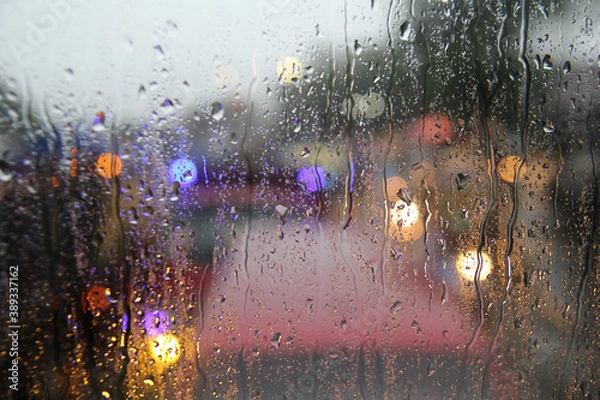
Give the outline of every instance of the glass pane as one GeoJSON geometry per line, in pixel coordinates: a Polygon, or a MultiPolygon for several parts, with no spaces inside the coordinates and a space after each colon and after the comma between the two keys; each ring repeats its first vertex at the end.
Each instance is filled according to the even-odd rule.
{"type": "Polygon", "coordinates": [[[130,4],[68,0],[45,2],[8,0],[0,4],[0,240],[3,311],[6,335],[2,339],[3,394],[9,398],[395,399],[400,398],[596,398],[600,396],[598,233],[600,198],[598,186],[600,61],[597,2],[532,1],[295,2],[290,0],[226,1],[211,5],[195,2],[130,4]]]}

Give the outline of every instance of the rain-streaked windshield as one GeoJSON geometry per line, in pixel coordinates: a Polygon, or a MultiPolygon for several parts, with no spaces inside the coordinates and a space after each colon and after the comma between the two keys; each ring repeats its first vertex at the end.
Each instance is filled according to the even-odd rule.
{"type": "Polygon", "coordinates": [[[600,398],[599,168],[600,136],[600,5],[595,1],[521,0],[306,1],[280,0],[201,2],[130,2],[78,0],[0,1],[0,232],[2,324],[0,397],[11,399],[437,399],[600,398]]]}

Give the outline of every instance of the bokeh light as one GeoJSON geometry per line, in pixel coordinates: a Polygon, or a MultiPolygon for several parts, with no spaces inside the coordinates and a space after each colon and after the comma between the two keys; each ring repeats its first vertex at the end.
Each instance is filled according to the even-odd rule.
{"type": "Polygon", "coordinates": [[[385,109],[386,105],[385,98],[381,95],[377,93],[370,93],[363,95],[357,94],[353,94],[354,105],[353,110],[353,115],[358,118],[363,117],[367,119],[374,119],[382,115],[385,109]]]}
{"type": "Polygon", "coordinates": [[[303,168],[298,172],[296,180],[300,184],[309,192],[316,192],[320,190],[328,190],[332,188],[334,178],[331,173],[324,168],[319,166],[314,167],[312,166],[308,166],[303,168]]]}
{"type": "Polygon", "coordinates": [[[412,202],[409,204],[402,200],[398,200],[397,202],[393,203],[390,209],[390,234],[397,242],[410,242],[420,237],[424,232],[424,225],[420,218],[419,209],[416,203],[412,202]]]}
{"type": "Polygon", "coordinates": [[[448,145],[453,143],[456,137],[456,130],[449,118],[442,114],[436,113],[424,115],[422,122],[419,118],[409,127],[409,134],[414,137],[417,138],[421,137],[422,144],[428,146],[437,146],[441,144],[445,144],[448,145]]]}
{"type": "Polygon", "coordinates": [[[519,165],[521,162],[521,158],[517,156],[509,156],[501,158],[498,163],[497,168],[497,172],[500,179],[505,182],[510,183],[514,183],[519,165]]]}
{"type": "Polygon", "coordinates": [[[103,153],[99,158],[97,164],[97,172],[101,177],[109,179],[115,177],[119,175],[122,169],[122,163],[120,158],[118,155],[111,153],[103,153]]]}
{"type": "Polygon", "coordinates": [[[173,334],[161,334],[151,339],[149,342],[150,349],[152,357],[159,363],[170,365],[176,363],[179,359],[181,355],[181,349],[179,341],[173,334]]]}
{"type": "Polygon", "coordinates": [[[198,179],[198,171],[196,166],[194,162],[189,159],[185,158],[180,158],[173,161],[170,166],[169,171],[169,179],[171,183],[179,182],[181,188],[185,188],[190,186],[196,183],[198,179]]]}
{"type": "Polygon", "coordinates": [[[147,336],[154,337],[163,334],[167,332],[170,326],[169,317],[164,311],[158,310],[153,310],[146,314],[142,322],[147,336]]]}
{"type": "Polygon", "coordinates": [[[414,202],[408,204],[401,200],[400,200],[392,205],[390,212],[390,216],[391,224],[398,226],[400,228],[404,228],[411,227],[418,221],[419,215],[419,210],[417,206],[414,202]]]}
{"type": "Polygon", "coordinates": [[[83,308],[85,312],[89,311],[95,313],[105,311],[109,308],[110,304],[108,296],[110,295],[110,290],[105,285],[99,284],[94,284],[87,288],[84,292],[82,296],[82,302],[83,308]]]}
{"type": "Polygon", "coordinates": [[[280,60],[277,66],[277,76],[279,81],[286,83],[292,83],[296,81],[301,78],[302,70],[302,65],[298,59],[294,57],[285,57],[280,60]]]}
{"type": "MultiPolygon", "coordinates": [[[[459,274],[465,279],[469,281],[474,281],[476,274],[479,262],[478,252],[473,250],[459,255],[456,262],[456,267],[459,274]]],[[[480,280],[483,281],[489,276],[492,270],[492,262],[490,258],[487,254],[482,252],[481,255],[481,263],[480,280]]]]}

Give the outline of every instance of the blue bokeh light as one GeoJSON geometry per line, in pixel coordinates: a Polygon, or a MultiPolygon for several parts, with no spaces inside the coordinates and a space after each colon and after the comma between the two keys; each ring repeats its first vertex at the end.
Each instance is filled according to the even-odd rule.
{"type": "Polygon", "coordinates": [[[198,178],[198,170],[194,162],[189,159],[184,158],[180,158],[173,161],[170,166],[169,171],[169,179],[171,183],[179,182],[181,188],[189,187],[197,182],[198,178]]]}

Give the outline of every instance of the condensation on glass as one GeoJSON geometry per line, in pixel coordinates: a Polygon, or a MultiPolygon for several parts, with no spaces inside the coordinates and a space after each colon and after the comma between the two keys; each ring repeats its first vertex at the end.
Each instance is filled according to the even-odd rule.
{"type": "Polygon", "coordinates": [[[261,0],[244,4],[226,1],[213,4],[156,2],[145,5],[59,0],[47,3],[7,1],[0,5],[0,186],[3,323],[19,325],[18,357],[11,351],[12,337],[2,335],[2,395],[11,398],[161,398],[202,399],[596,398],[600,397],[599,187],[600,73],[598,3],[591,1],[423,1],[301,2],[290,0],[261,0]],[[9,319],[9,267],[19,266],[18,316],[9,319]],[[18,389],[4,376],[15,360],[18,367],[18,389]]]}

